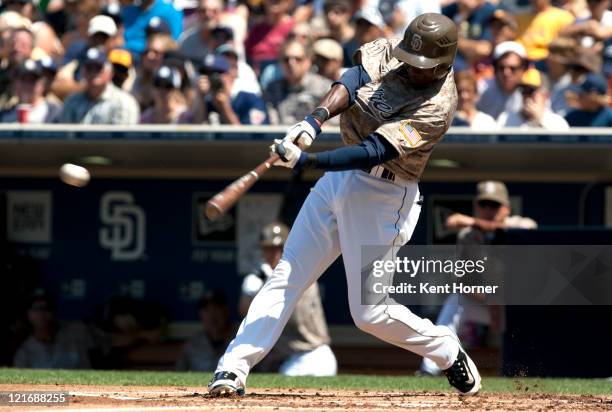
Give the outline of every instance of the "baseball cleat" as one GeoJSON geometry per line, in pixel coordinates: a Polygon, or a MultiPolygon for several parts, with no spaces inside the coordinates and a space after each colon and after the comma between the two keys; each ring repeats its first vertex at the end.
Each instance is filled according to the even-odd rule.
{"type": "Polygon", "coordinates": [[[225,371],[221,371],[214,374],[212,379],[208,386],[209,395],[213,397],[222,397],[243,396],[245,392],[245,388],[235,373],[225,371]]]}
{"type": "Polygon", "coordinates": [[[481,387],[481,378],[475,364],[465,352],[460,349],[457,358],[451,367],[443,371],[451,385],[462,395],[470,396],[477,394],[481,387]]]}

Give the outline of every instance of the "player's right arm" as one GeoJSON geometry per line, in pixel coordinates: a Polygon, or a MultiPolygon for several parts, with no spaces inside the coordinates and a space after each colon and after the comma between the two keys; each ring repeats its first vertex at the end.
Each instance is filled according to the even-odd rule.
{"type": "Polygon", "coordinates": [[[304,120],[291,127],[283,140],[292,142],[297,145],[303,150],[309,147],[321,131],[321,126],[329,119],[341,113],[350,107],[354,103],[358,89],[364,85],[371,81],[371,79],[364,67],[360,63],[346,71],[338,81],[334,82],[331,88],[312,113],[306,116],[304,120]]]}

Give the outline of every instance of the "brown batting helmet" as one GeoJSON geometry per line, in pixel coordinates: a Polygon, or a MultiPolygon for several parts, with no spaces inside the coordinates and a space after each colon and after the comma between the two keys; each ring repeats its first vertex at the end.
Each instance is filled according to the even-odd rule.
{"type": "Polygon", "coordinates": [[[289,228],[285,224],[278,222],[274,222],[268,224],[263,228],[261,233],[260,244],[262,247],[279,246],[283,246],[287,239],[289,232],[289,228]]]}
{"type": "Polygon", "coordinates": [[[415,18],[406,30],[402,41],[393,50],[394,57],[411,66],[422,69],[436,68],[436,77],[443,77],[453,65],[457,49],[458,35],[456,24],[446,16],[436,13],[425,13],[415,18]]]}

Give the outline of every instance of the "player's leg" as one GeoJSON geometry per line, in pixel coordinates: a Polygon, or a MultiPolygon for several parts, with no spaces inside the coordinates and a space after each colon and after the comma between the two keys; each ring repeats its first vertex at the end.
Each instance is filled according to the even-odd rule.
{"type": "MultiPolygon", "coordinates": [[[[440,311],[436,320],[436,325],[446,326],[456,335],[458,335],[464,309],[463,305],[460,304],[458,295],[454,294],[447,297],[440,311]]],[[[424,356],[420,369],[424,374],[433,375],[440,375],[441,370],[433,361],[424,356]]]]}
{"type": "Polygon", "coordinates": [[[327,345],[321,345],[315,349],[305,352],[301,352],[290,356],[281,366],[279,370],[280,373],[289,376],[335,376],[337,373],[337,360],[331,348],[327,345]]]}
{"type": "MultiPolygon", "coordinates": [[[[408,242],[415,228],[420,212],[420,206],[417,202],[419,195],[417,184],[397,185],[360,172],[353,172],[351,177],[347,179],[344,199],[345,207],[340,207],[337,216],[340,244],[346,271],[351,315],[359,328],[385,341],[431,359],[440,369],[460,373],[467,364],[473,365],[470,359],[463,362],[460,344],[456,335],[446,327],[434,325],[431,321],[419,317],[404,306],[383,304],[371,305],[362,305],[361,298],[361,245],[402,245],[408,242]],[[459,360],[462,365],[455,365],[459,360]]],[[[469,384],[476,382],[470,389],[461,391],[470,394],[477,392],[480,385],[478,373],[474,366],[474,371],[468,380],[469,384]]]]}
{"type": "Polygon", "coordinates": [[[333,201],[333,184],[327,176],[322,177],[307,198],[298,215],[284,247],[283,256],[273,273],[253,300],[246,316],[239,327],[236,338],[231,342],[218,364],[215,376],[209,388],[213,394],[225,394],[219,392],[226,389],[232,390],[231,384],[238,379],[238,384],[244,387],[249,370],[269,352],[278,339],[302,293],[315,281],[339,255],[339,245],[336,220],[331,208],[333,201]],[[225,389],[223,385],[230,385],[225,389]]]}

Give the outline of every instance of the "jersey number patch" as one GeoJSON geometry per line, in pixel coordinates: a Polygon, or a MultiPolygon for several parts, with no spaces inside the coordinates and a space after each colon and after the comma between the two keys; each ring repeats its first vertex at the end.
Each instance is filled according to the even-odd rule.
{"type": "Polygon", "coordinates": [[[418,131],[411,125],[409,119],[408,121],[402,122],[399,128],[400,132],[408,143],[413,147],[417,145],[422,139],[422,138],[418,131]]]}

